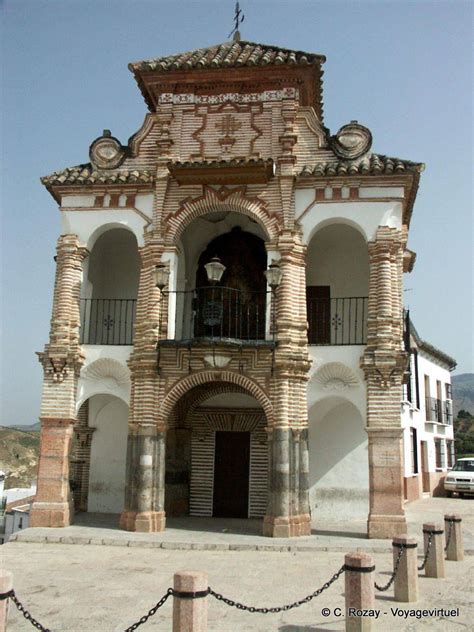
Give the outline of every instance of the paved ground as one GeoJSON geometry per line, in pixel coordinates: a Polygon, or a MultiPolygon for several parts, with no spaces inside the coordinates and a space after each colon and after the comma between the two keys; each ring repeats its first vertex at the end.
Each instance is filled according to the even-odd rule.
{"type": "MultiPolygon", "coordinates": [[[[124,630],[147,611],[171,585],[173,573],[181,568],[207,571],[212,588],[234,599],[258,606],[281,605],[302,597],[320,587],[343,563],[343,552],[356,548],[373,549],[378,583],[387,581],[392,563],[391,556],[389,543],[339,535],[334,530],[329,534],[319,534],[308,540],[305,551],[282,551],[228,550],[234,540],[254,547],[270,540],[251,533],[208,532],[194,525],[192,534],[176,526],[166,538],[154,542],[138,535],[123,534],[124,539],[113,546],[73,546],[57,543],[15,541],[1,547],[3,566],[13,571],[15,588],[18,595],[39,621],[56,632],[117,632],[124,630]],[[227,550],[174,550],[164,546],[209,544],[224,545],[227,550]],[[330,553],[320,549],[330,546],[330,553]]],[[[459,617],[426,616],[420,619],[393,615],[390,608],[407,608],[408,604],[394,603],[391,590],[376,600],[376,607],[382,611],[374,626],[377,631],[400,630],[404,632],[422,630],[440,631],[471,629],[474,616],[472,601],[474,556],[470,555],[462,562],[447,562],[447,577],[441,581],[420,577],[420,601],[411,608],[459,608],[459,617]]],[[[209,597],[209,632],[324,632],[344,629],[344,620],[334,609],[344,607],[344,581],[342,577],[314,601],[295,610],[273,615],[250,614],[233,609],[209,597]],[[323,607],[331,610],[329,617],[322,616],[323,607]]],[[[445,512],[454,511],[463,515],[464,533],[469,547],[473,550],[474,500],[429,499],[408,505],[410,532],[416,534],[422,521],[440,520],[445,512]]],[[[139,630],[171,631],[171,603],[169,602],[139,630]]],[[[91,533],[101,531],[101,539],[120,540],[120,532],[108,528],[70,527],[83,530],[81,537],[91,540],[91,533]]],[[[34,628],[11,608],[8,632],[27,632],[34,628]]],[[[359,531],[360,524],[345,524],[344,532],[359,531]]],[[[40,535],[39,530],[27,530],[21,537],[40,535]]],[[[288,546],[287,541],[269,541],[275,546],[288,546]]],[[[255,527],[247,524],[247,530],[251,532],[255,527]]],[[[207,526],[202,521],[198,526],[203,529],[207,526]]]]}

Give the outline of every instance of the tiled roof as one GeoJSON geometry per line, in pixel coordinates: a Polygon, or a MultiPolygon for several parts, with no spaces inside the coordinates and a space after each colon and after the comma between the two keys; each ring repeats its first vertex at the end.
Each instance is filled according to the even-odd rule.
{"type": "Polygon", "coordinates": [[[74,185],[78,184],[82,185],[93,184],[130,184],[134,183],[143,184],[151,183],[153,180],[153,174],[148,170],[142,170],[134,169],[128,170],[124,169],[116,170],[97,170],[89,163],[54,172],[53,174],[41,178],[41,182],[47,187],[55,185],[74,185]]]}
{"type": "Polygon", "coordinates": [[[335,160],[319,162],[312,166],[306,166],[302,167],[299,173],[300,176],[335,176],[358,175],[382,175],[401,174],[411,172],[420,173],[424,168],[424,164],[377,154],[372,154],[361,159],[353,160],[335,160]]]}
{"type": "Polygon", "coordinates": [[[457,365],[457,361],[453,358],[430,343],[422,339],[419,334],[410,318],[409,320],[410,332],[419,348],[423,350],[428,354],[440,360],[449,366],[450,370],[454,370],[457,365]]]}
{"type": "Polygon", "coordinates": [[[129,64],[129,68],[132,72],[141,71],[152,71],[165,72],[175,70],[184,70],[208,68],[221,68],[251,66],[285,65],[310,65],[324,63],[325,57],[321,55],[286,49],[274,46],[245,41],[231,41],[220,44],[174,55],[136,62],[129,64]]]}

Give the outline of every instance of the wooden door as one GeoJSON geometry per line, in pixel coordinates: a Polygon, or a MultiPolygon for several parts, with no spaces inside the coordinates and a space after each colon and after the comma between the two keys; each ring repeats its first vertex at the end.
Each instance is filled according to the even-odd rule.
{"type": "Polygon", "coordinates": [[[307,286],[306,291],[307,304],[308,332],[308,338],[309,344],[330,344],[331,340],[330,321],[330,286],[307,286]]]}
{"type": "Polygon", "coordinates": [[[214,493],[213,500],[213,516],[218,517],[248,518],[249,490],[250,442],[250,432],[217,431],[215,435],[214,493]]]}

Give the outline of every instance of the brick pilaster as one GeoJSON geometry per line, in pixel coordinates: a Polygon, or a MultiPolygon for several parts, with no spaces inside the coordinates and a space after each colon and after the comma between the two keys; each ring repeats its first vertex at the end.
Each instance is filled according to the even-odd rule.
{"type": "Polygon", "coordinates": [[[369,446],[369,471],[370,505],[368,524],[369,537],[393,537],[406,532],[406,523],[403,505],[403,459],[400,403],[403,377],[406,365],[406,355],[403,350],[402,339],[402,256],[404,241],[401,231],[387,227],[379,227],[375,241],[369,244],[370,270],[368,310],[368,337],[366,350],[361,361],[361,367],[364,371],[367,384],[367,427],[369,446]]]}

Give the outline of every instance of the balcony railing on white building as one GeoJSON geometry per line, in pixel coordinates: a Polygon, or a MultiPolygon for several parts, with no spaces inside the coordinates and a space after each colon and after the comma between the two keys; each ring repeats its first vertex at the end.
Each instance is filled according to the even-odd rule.
{"type": "Polygon", "coordinates": [[[452,400],[442,400],[431,397],[425,397],[426,420],[437,423],[449,425],[453,425],[453,413],[452,400]]]}
{"type": "Polygon", "coordinates": [[[308,327],[308,340],[310,345],[364,345],[367,341],[367,297],[318,298],[308,296],[307,303],[308,327]]]}
{"type": "Polygon", "coordinates": [[[81,344],[100,345],[132,345],[136,310],[136,299],[88,299],[81,299],[81,323],[80,338],[81,344]]]}

